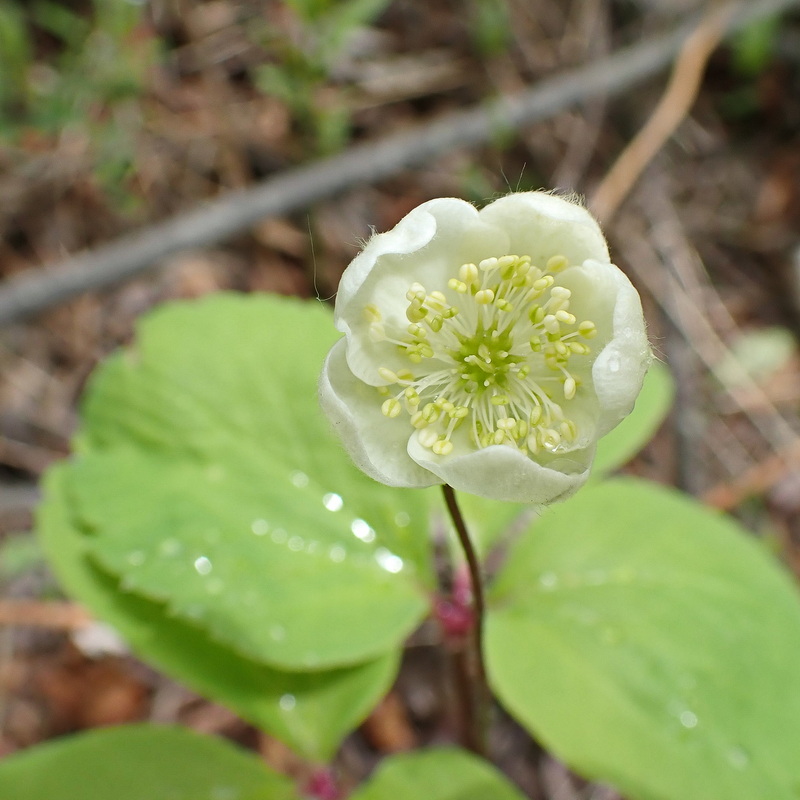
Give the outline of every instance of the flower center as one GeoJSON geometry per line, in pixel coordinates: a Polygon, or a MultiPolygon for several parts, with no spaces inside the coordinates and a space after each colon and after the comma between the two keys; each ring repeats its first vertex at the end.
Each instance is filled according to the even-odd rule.
{"type": "Polygon", "coordinates": [[[480,449],[493,444],[511,445],[531,454],[562,449],[577,438],[577,424],[565,414],[562,403],[574,400],[581,384],[580,374],[571,369],[572,358],[586,359],[592,353],[586,342],[598,333],[593,321],[580,321],[569,311],[571,291],[558,283],[558,276],[569,264],[564,256],[552,256],[544,267],[533,266],[529,256],[509,255],[461,265],[447,287],[460,298],[458,305],[450,304],[444,293],[413,282],[406,294],[408,327],[394,336],[387,332],[380,310],[372,304],[364,308],[373,340],[393,343],[408,362],[408,367],[396,372],[382,365],[378,371],[386,385],[377,388],[384,399],[382,413],[392,419],[406,412],[421,444],[441,456],[453,451],[453,433],[466,424],[472,443],[480,449]],[[393,394],[392,385],[401,389],[393,394]]]}

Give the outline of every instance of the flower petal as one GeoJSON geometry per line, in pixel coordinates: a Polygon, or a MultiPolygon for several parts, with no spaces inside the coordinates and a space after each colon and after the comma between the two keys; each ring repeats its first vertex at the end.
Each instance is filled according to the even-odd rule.
{"type": "Polygon", "coordinates": [[[322,408],[351,458],[360,469],[375,480],[390,486],[406,488],[421,488],[441,483],[435,475],[416,464],[407,454],[409,426],[401,420],[388,419],[382,414],[380,400],[374,387],[368,386],[354,376],[348,367],[345,356],[346,340],[341,338],[333,347],[324,362],[319,385],[319,395],[322,408]]]}
{"type": "Polygon", "coordinates": [[[413,282],[420,282],[430,290],[447,290],[447,283],[462,263],[481,259],[504,252],[508,245],[508,236],[502,231],[479,220],[479,213],[470,203],[454,198],[440,198],[425,203],[413,210],[391,230],[373,237],[344,273],[337,294],[335,320],[338,329],[348,336],[348,362],[355,375],[374,386],[383,383],[377,376],[377,365],[397,370],[406,366],[393,345],[375,341],[369,336],[370,321],[363,312],[368,305],[379,311],[387,331],[404,332],[408,322],[405,316],[407,291],[413,282]]]}
{"type": "Polygon", "coordinates": [[[578,490],[588,479],[595,448],[593,444],[584,451],[575,451],[563,456],[549,456],[549,463],[538,463],[518,450],[505,445],[494,445],[464,454],[440,457],[435,455],[417,441],[417,435],[412,435],[408,443],[408,453],[415,462],[457,490],[496,500],[534,504],[546,504],[565,499],[578,490]]]}
{"type": "Polygon", "coordinates": [[[505,231],[510,236],[509,252],[529,255],[534,263],[541,265],[555,254],[564,255],[570,264],[581,264],[587,259],[610,261],[606,242],[597,222],[585,208],[560,197],[542,192],[526,192],[510,194],[495,201],[480,211],[481,220],[505,231]]]}

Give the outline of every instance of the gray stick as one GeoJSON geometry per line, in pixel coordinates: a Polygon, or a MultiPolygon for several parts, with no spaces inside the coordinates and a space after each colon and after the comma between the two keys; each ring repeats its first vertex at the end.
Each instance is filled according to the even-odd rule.
{"type": "MultiPolygon", "coordinates": [[[[356,145],[341,154],[280,173],[250,189],[232,192],[221,199],[167,221],[124,236],[111,243],[39,270],[20,273],[0,286],[0,325],[19,320],[87,291],[115,285],[151,267],[175,251],[213,244],[245,229],[264,218],[287,213],[363,183],[371,183],[426,162],[453,149],[483,144],[498,133],[546,119],[570,106],[600,94],[614,95],[660,71],[670,62],[696,24],[695,20],[659,37],[617,52],[609,57],[540,81],[536,86],[513,97],[505,97],[462,112],[453,113],[412,130],[371,143],[356,145]]],[[[758,3],[746,3],[730,21],[729,32],[759,18],[799,5],[800,0],[762,0],[758,3]]]]}

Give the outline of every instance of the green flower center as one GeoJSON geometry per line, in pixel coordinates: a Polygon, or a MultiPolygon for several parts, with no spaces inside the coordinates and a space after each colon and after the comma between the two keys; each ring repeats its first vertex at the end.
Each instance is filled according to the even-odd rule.
{"type": "Polygon", "coordinates": [[[571,290],[558,283],[558,276],[569,264],[563,256],[554,256],[542,267],[533,265],[529,256],[510,255],[462,265],[447,286],[464,300],[451,305],[442,291],[430,291],[416,281],[408,289],[405,331],[387,331],[380,309],[371,304],[364,309],[372,339],[394,344],[409,366],[396,372],[382,365],[377,372],[387,384],[377,389],[384,398],[381,412],[391,419],[407,413],[410,425],[417,429],[419,442],[439,456],[453,451],[453,433],[466,424],[471,442],[480,449],[496,443],[513,446],[525,452],[558,451],[576,439],[578,431],[575,422],[565,415],[561,402],[574,400],[582,381],[571,367],[572,358],[585,359],[592,353],[586,341],[596,335],[596,325],[588,320],[579,323],[570,309],[571,290]]]}

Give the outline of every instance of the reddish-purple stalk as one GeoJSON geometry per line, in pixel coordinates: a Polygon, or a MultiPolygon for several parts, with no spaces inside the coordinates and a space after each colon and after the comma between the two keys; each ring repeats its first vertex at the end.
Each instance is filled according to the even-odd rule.
{"type": "MultiPolygon", "coordinates": [[[[477,754],[485,756],[490,696],[483,656],[483,630],[485,611],[483,585],[479,561],[452,488],[444,483],[443,490],[446,505],[465,555],[470,579],[474,622],[469,640],[471,646],[465,658],[456,658],[456,682],[463,708],[465,722],[464,745],[477,754]]],[[[465,599],[463,589],[456,586],[454,593],[454,608],[462,605],[465,599]]]]}

